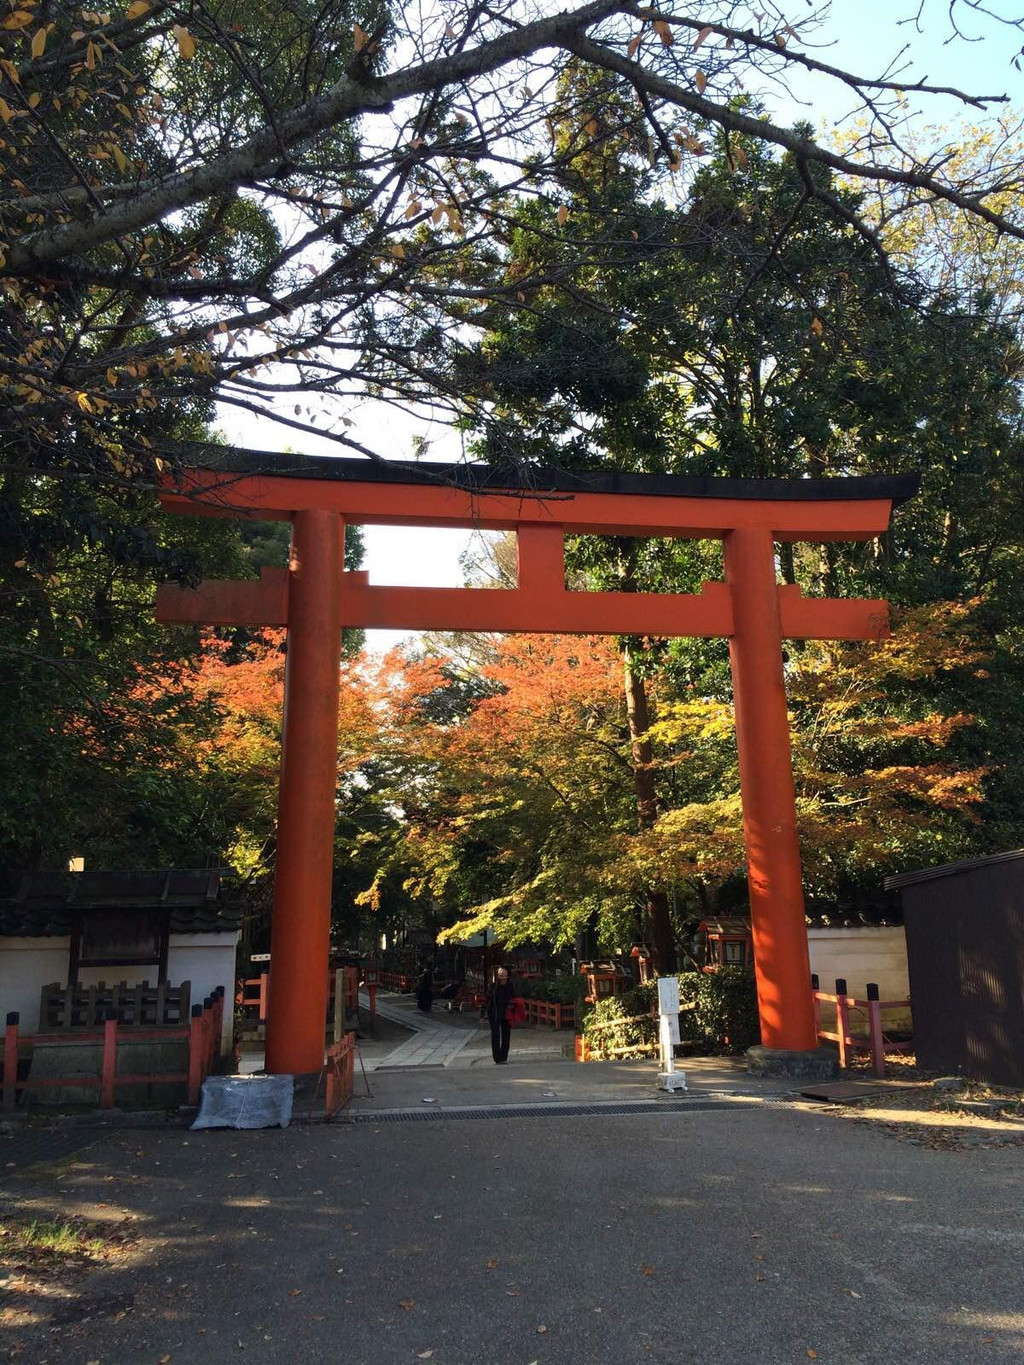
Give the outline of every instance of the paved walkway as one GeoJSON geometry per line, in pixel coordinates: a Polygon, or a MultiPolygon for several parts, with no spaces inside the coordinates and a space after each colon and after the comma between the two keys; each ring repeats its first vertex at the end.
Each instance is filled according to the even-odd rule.
{"type": "MultiPolygon", "coordinates": [[[[28,1220],[79,1217],[136,1230],[141,1240],[127,1257],[29,1295],[12,1285],[4,1298],[8,1348],[19,1360],[64,1365],[148,1365],[168,1357],[176,1365],[277,1365],[294,1360],[309,1365],[627,1365],[905,1365],[1019,1365],[1024,1347],[1020,1268],[1024,1237],[1024,1171],[1017,1151],[938,1152],[892,1140],[880,1131],[783,1105],[736,1103],[722,1107],[626,1115],[318,1125],[260,1132],[131,1132],[104,1137],[54,1179],[12,1181],[9,1214],[28,1220]]],[[[494,1083],[516,1091],[517,1066],[425,1072],[455,1085],[494,1083]]],[[[411,1081],[412,1072],[383,1073],[373,1086],[411,1081]]]]}
{"type": "MultiPolygon", "coordinates": [[[[473,1041],[477,1028],[476,1017],[442,1010],[426,1013],[417,1008],[413,997],[377,992],[376,1007],[378,1015],[413,1031],[413,1037],[399,1044],[389,1052],[367,1064],[368,1071],[430,1067],[447,1067],[473,1041]]],[[[369,1011],[369,995],[360,991],[360,1005],[369,1011]]]]}
{"type": "Polygon", "coordinates": [[[370,1097],[363,1094],[358,1086],[350,1111],[353,1115],[415,1110],[427,1101],[440,1114],[469,1108],[483,1110],[530,1106],[557,1110],[569,1106],[634,1105],[651,1101],[667,1108],[673,1101],[696,1104],[717,1099],[740,1103],[789,1100],[793,1095],[793,1083],[750,1076],[742,1059],[720,1058],[690,1059],[686,1067],[689,1088],[686,1094],[667,1095],[657,1089],[657,1061],[651,1060],[589,1063],[583,1066],[567,1059],[512,1053],[507,1066],[495,1067],[488,1053],[487,1065],[442,1067],[426,1073],[386,1067],[375,1074],[370,1097]]]}

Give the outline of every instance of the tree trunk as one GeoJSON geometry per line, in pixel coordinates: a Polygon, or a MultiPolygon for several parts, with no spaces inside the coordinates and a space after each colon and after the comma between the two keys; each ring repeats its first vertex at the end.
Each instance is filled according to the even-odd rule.
{"type": "MultiPolygon", "coordinates": [[[[631,652],[627,647],[624,656],[624,677],[626,706],[629,729],[638,823],[640,829],[652,828],[658,816],[658,804],[655,784],[652,748],[647,734],[650,723],[648,700],[643,675],[634,669],[631,652]]],[[[645,888],[645,907],[649,942],[656,972],[662,974],[674,972],[678,964],[667,895],[663,892],[645,888]]]]}

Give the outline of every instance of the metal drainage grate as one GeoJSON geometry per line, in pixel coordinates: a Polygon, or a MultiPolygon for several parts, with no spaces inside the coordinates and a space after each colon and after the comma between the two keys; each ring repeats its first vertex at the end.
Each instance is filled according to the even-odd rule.
{"type": "Polygon", "coordinates": [[[373,1112],[359,1111],[350,1113],[348,1121],[360,1124],[384,1124],[529,1117],[534,1118],[555,1117],[641,1115],[716,1110],[737,1107],[728,1100],[693,1099],[681,1101],[649,1101],[511,1105],[501,1106],[467,1106],[386,1110],[373,1112]]]}

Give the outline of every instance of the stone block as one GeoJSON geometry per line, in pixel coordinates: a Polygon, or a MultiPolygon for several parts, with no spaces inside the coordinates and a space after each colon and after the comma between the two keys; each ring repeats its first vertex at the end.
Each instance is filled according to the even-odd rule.
{"type": "Polygon", "coordinates": [[[835,1078],[839,1073],[838,1057],[835,1052],[824,1048],[805,1050],[770,1049],[759,1045],[749,1048],[746,1054],[749,1074],[756,1076],[802,1080],[825,1080],[835,1078]]]}

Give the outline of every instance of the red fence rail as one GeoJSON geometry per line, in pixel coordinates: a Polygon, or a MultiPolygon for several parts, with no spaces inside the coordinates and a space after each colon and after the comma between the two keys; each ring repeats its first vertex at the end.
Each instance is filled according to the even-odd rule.
{"type": "Polygon", "coordinates": [[[328,1048],[326,1063],[325,1118],[329,1120],[352,1098],[354,1087],[355,1045],[352,1033],[346,1033],[343,1038],[328,1048]]]}
{"type": "Polygon", "coordinates": [[[556,1029],[575,1027],[576,1021],[576,1009],[574,1004],[541,1000],[528,998],[525,1002],[528,1022],[539,1025],[550,1025],[556,1029]]]}
{"type": "Polygon", "coordinates": [[[869,1053],[874,1073],[877,1077],[884,1077],[886,1054],[897,1055],[912,1050],[911,1042],[896,1042],[885,1037],[881,1011],[889,1009],[909,1010],[911,1006],[910,1000],[881,1001],[878,984],[868,983],[866,989],[868,999],[860,1000],[848,995],[846,979],[836,979],[834,994],[818,990],[818,976],[812,976],[814,1007],[818,1038],[838,1043],[840,1066],[845,1069],[858,1051],[869,1053]],[[836,1008],[836,1027],[834,1031],[821,1029],[821,1003],[833,1003],[836,1008]],[[851,1034],[851,1015],[860,1013],[867,1021],[867,1039],[851,1034]]]}
{"type": "MultiPolygon", "coordinates": [[[[258,977],[238,979],[235,1000],[235,1007],[249,1013],[260,1023],[266,1023],[269,996],[269,973],[263,972],[258,977]]],[[[355,967],[342,968],[345,997],[345,1015],[356,1012],[358,1008],[359,973],[355,967]]],[[[336,979],[336,972],[332,970],[328,972],[328,1015],[333,1014],[336,979]]]]}
{"type": "Polygon", "coordinates": [[[114,1107],[116,1086],[158,1083],[186,1083],[188,1105],[198,1104],[202,1082],[212,1069],[219,1054],[224,1012],[224,989],[219,987],[202,1005],[193,1005],[188,1025],[169,1028],[123,1027],[115,1016],[107,1019],[101,1029],[28,1035],[20,1034],[18,1011],[8,1013],[4,1039],[4,1064],[2,1088],[2,1108],[9,1111],[14,1109],[19,1091],[95,1085],[98,1089],[99,1108],[114,1107]],[[41,1042],[57,1042],[68,1045],[103,1043],[99,1075],[77,1075],[32,1079],[31,1073],[18,1083],[18,1064],[21,1045],[35,1045],[41,1042]],[[117,1072],[117,1047],[119,1039],[146,1043],[166,1039],[188,1040],[188,1070],[184,1072],[162,1072],[139,1074],[117,1072]]]}
{"type": "Polygon", "coordinates": [[[378,973],[379,984],[386,990],[404,994],[412,992],[418,979],[418,974],[390,970],[380,969],[378,973]]]}

